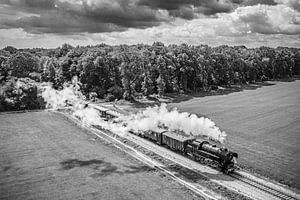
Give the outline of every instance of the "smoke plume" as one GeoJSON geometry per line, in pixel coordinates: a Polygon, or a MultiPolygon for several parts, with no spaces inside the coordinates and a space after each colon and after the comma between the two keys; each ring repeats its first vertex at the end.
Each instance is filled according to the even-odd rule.
{"type": "Polygon", "coordinates": [[[151,130],[152,131],[161,131],[168,130],[174,132],[174,134],[181,134],[187,136],[197,137],[204,136],[212,140],[222,143],[225,141],[226,133],[219,129],[212,120],[204,117],[199,117],[194,114],[190,114],[186,112],[181,113],[176,109],[169,111],[166,106],[166,104],[162,104],[161,106],[149,107],[142,111],[135,114],[131,114],[127,116],[119,115],[114,122],[104,120],[100,115],[99,111],[92,104],[88,105],[83,95],[80,91],[80,84],[75,77],[71,84],[65,85],[64,89],[60,90],[56,90],[49,85],[43,86],[43,91],[42,96],[47,103],[47,108],[54,110],[68,108],[73,116],[80,120],[83,124],[96,125],[100,126],[117,134],[124,135],[129,131],[140,132],[151,130]]]}
{"type": "Polygon", "coordinates": [[[42,87],[42,96],[46,102],[46,108],[54,110],[63,109],[67,108],[71,115],[76,118],[80,120],[84,125],[96,125],[100,126],[104,129],[110,130],[120,135],[124,135],[128,130],[124,127],[122,123],[114,123],[110,121],[105,121],[100,115],[99,111],[92,106],[90,106],[83,95],[80,90],[80,85],[82,85],[78,81],[77,77],[74,77],[71,83],[65,84],[63,90],[57,90],[52,87],[51,84],[45,84],[42,87]]]}
{"type": "Polygon", "coordinates": [[[198,117],[194,114],[192,114],[185,112],[180,113],[176,108],[170,111],[168,111],[166,104],[161,104],[161,106],[150,107],[143,111],[131,116],[126,120],[128,124],[128,128],[137,131],[144,131],[148,130],[159,131],[166,129],[176,132],[179,134],[196,137],[205,136],[215,141],[222,143],[226,140],[226,133],[222,131],[217,127],[213,121],[207,118],[203,117],[198,117]]]}

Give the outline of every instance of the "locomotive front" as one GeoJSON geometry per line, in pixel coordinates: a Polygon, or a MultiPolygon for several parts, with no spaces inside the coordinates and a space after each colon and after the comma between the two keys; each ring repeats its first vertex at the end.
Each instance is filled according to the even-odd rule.
{"type": "Polygon", "coordinates": [[[220,151],[221,151],[220,156],[220,162],[222,163],[222,167],[224,172],[227,173],[233,172],[236,166],[237,162],[238,154],[234,152],[229,151],[225,148],[221,148],[220,151]]]}
{"type": "Polygon", "coordinates": [[[211,144],[207,141],[202,141],[198,139],[197,140],[200,144],[198,148],[199,151],[203,151],[212,155],[214,155],[220,165],[221,165],[222,169],[225,173],[229,173],[233,171],[234,171],[235,168],[237,163],[238,154],[234,152],[228,151],[228,149],[226,148],[218,147],[214,144],[211,144]]]}

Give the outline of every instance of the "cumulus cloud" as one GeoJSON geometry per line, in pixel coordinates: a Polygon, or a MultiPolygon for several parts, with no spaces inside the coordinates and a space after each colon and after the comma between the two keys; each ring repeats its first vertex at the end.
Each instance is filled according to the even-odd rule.
{"type": "Polygon", "coordinates": [[[258,45],[277,46],[281,45],[290,46],[300,46],[300,38],[299,13],[292,8],[284,4],[272,5],[261,5],[239,7],[230,13],[217,14],[217,16],[212,18],[201,18],[190,20],[175,26],[164,25],[164,26],[148,28],[144,30],[131,29],[125,32],[109,34],[105,34],[106,40],[114,44],[120,41],[131,44],[145,42],[150,43],[158,40],[167,43],[182,43],[197,44],[204,43],[212,45],[231,44],[244,44],[250,46],[260,46],[258,45]]]}
{"type": "Polygon", "coordinates": [[[185,18],[191,18],[192,15],[196,13],[201,13],[206,15],[210,15],[222,12],[230,12],[233,8],[234,1],[224,0],[203,0],[199,1],[191,0],[140,0],[137,4],[142,5],[148,6],[154,9],[164,9],[170,11],[171,15],[175,16],[179,16],[185,18]],[[185,10],[185,14],[181,15],[181,13],[185,10]],[[191,13],[187,15],[188,12],[191,13]]]}
{"type": "MultiPolygon", "coordinates": [[[[270,40],[275,44],[279,44],[282,38],[299,41],[300,25],[299,0],[1,0],[0,5],[0,30],[0,36],[3,40],[14,42],[1,34],[10,30],[14,34],[20,35],[22,33],[31,34],[40,41],[44,40],[37,35],[44,35],[50,38],[54,38],[58,41],[66,40],[76,44],[92,44],[96,42],[104,42],[112,44],[126,43],[130,44],[137,43],[151,43],[158,40],[167,43],[182,43],[197,44],[201,43],[220,44],[239,44],[243,43],[254,44],[269,44],[270,40]]],[[[300,42],[282,41],[282,43],[294,46],[300,42]]]]}
{"type": "Polygon", "coordinates": [[[276,3],[283,4],[287,5],[293,8],[299,12],[300,12],[300,1],[298,0],[275,0],[276,3]]]}
{"type": "Polygon", "coordinates": [[[41,10],[45,10],[54,9],[55,7],[55,0],[2,0],[2,4],[1,2],[0,4],[9,5],[11,6],[11,9],[18,10],[20,10],[30,12],[41,12],[41,10]]]}
{"type": "Polygon", "coordinates": [[[274,1],[276,0],[241,0],[240,3],[245,6],[251,6],[260,4],[269,5],[276,5],[278,4],[274,1]]]}
{"type": "Polygon", "coordinates": [[[120,31],[125,30],[125,28],[109,23],[104,23],[92,21],[84,17],[80,16],[74,16],[67,13],[62,13],[54,10],[45,13],[39,16],[31,16],[25,17],[15,20],[2,20],[2,28],[21,28],[29,33],[33,33],[37,34],[42,33],[57,33],[57,34],[61,33],[65,34],[70,33],[91,32],[89,33],[98,32],[103,32],[120,31]]]}
{"type": "Polygon", "coordinates": [[[237,28],[241,31],[248,32],[266,34],[300,34],[300,28],[299,24],[300,14],[296,11],[290,7],[283,4],[272,6],[260,5],[243,7],[237,8],[234,12],[230,14],[232,21],[236,24],[237,28]]]}
{"type": "Polygon", "coordinates": [[[54,0],[50,1],[44,0],[40,1],[36,0],[6,0],[1,4],[9,5],[8,9],[14,11],[15,10],[37,14],[33,16],[23,16],[17,20],[8,18],[0,21],[2,28],[22,28],[28,32],[41,33],[54,33],[67,34],[77,32],[88,32],[92,33],[96,32],[121,31],[130,27],[137,28],[145,28],[159,25],[162,22],[168,20],[168,13],[161,10],[155,10],[145,6],[137,6],[134,0],[103,0],[99,1],[93,0],[73,0],[69,1],[61,0],[54,0]]]}
{"type": "Polygon", "coordinates": [[[176,18],[180,18],[190,20],[197,18],[199,14],[210,15],[223,12],[230,12],[233,8],[233,2],[226,0],[204,0],[200,1],[190,0],[102,0],[4,0],[0,5],[0,10],[2,5],[9,6],[5,8],[12,12],[19,11],[36,15],[20,16],[19,20],[8,18],[0,21],[2,28],[22,28],[28,32],[37,33],[51,33],[68,34],[76,32],[87,32],[91,33],[98,32],[103,32],[122,31],[128,28],[140,28],[142,29],[159,25],[163,22],[172,22],[176,18]]]}

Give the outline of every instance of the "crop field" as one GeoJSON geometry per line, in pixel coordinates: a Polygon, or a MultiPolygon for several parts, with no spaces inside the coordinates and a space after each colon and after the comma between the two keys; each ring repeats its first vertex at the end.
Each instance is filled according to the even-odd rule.
{"type": "Polygon", "coordinates": [[[247,90],[240,92],[232,93],[225,95],[212,96],[192,98],[191,100],[176,103],[169,105],[172,107],[177,107],[182,111],[193,113],[210,118],[223,130],[227,132],[227,142],[226,146],[239,153],[239,163],[244,167],[250,170],[272,178],[296,188],[300,189],[300,155],[299,157],[300,148],[300,80],[292,82],[272,82],[271,86],[266,86],[253,90],[247,90]]]}
{"type": "Polygon", "coordinates": [[[61,115],[49,112],[30,112],[28,113],[0,114],[0,199],[96,199],[195,199],[199,198],[191,192],[171,179],[164,176],[157,171],[144,165],[116,148],[97,140],[88,132],[77,126],[61,115]]]}

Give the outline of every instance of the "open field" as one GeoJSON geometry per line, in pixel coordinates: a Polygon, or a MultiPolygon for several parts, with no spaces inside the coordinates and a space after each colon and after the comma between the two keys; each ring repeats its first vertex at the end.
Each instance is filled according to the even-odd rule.
{"type": "Polygon", "coordinates": [[[94,139],[89,133],[78,127],[61,115],[47,112],[32,112],[28,113],[0,114],[0,199],[118,199],[196,199],[200,198],[169,178],[163,176],[157,171],[142,164],[128,155],[109,145],[94,139]]]}
{"type": "Polygon", "coordinates": [[[273,82],[274,85],[266,86],[253,90],[247,90],[226,95],[199,97],[177,103],[170,104],[170,107],[178,107],[181,111],[185,111],[208,117],[215,121],[218,126],[227,133],[227,146],[231,149],[239,153],[239,161],[241,165],[248,169],[273,178],[298,189],[300,188],[300,113],[300,80],[292,82],[273,82]]]}

